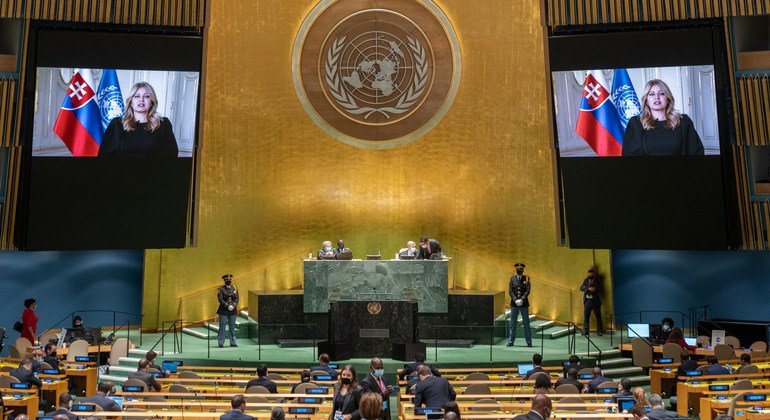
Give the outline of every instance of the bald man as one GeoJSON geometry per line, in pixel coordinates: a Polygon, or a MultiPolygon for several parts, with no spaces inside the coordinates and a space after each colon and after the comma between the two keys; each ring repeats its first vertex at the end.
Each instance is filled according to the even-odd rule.
{"type": "Polygon", "coordinates": [[[549,397],[544,394],[537,394],[532,401],[530,412],[514,417],[514,420],[544,420],[551,416],[552,408],[552,403],[549,397]]]}

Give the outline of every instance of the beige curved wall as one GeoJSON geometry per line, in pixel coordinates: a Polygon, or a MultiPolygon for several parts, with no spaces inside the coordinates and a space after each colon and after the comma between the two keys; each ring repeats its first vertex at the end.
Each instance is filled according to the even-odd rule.
{"type": "Polygon", "coordinates": [[[595,262],[608,273],[608,251],[574,250],[557,246],[555,215],[553,154],[548,132],[546,77],[539,0],[442,0],[437,2],[451,19],[460,40],[463,60],[462,78],[455,103],[437,127],[411,144],[388,150],[364,150],[335,141],[313,124],[299,103],[291,80],[291,53],[295,35],[314,0],[229,0],[212,2],[208,44],[200,178],[199,233],[197,247],[179,250],[147,251],[144,290],[145,329],[179,316],[191,322],[214,316],[216,302],[210,288],[219,284],[219,275],[232,271],[241,290],[273,290],[295,288],[301,284],[300,256],[317,250],[322,240],[344,238],[357,255],[380,252],[387,257],[424,232],[440,240],[454,260],[450,285],[469,289],[505,290],[514,260],[524,260],[533,279],[533,311],[552,318],[576,320],[582,316],[577,288],[587,267],[595,262]],[[179,298],[196,292],[180,309],[179,298]]]}

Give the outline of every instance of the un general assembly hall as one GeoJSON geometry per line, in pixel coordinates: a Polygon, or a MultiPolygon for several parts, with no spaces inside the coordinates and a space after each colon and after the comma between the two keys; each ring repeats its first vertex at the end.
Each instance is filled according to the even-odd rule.
{"type": "Polygon", "coordinates": [[[770,419],[770,34],[770,0],[0,0],[0,413],[2,420],[147,419],[395,420],[442,419],[770,419]]]}

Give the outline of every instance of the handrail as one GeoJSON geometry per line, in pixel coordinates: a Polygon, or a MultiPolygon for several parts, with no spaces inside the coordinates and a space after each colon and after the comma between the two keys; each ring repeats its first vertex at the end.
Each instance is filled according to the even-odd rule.
{"type": "MultiPolygon", "coordinates": [[[[463,250],[462,248],[454,247],[453,251],[464,254],[481,261],[496,268],[509,273],[513,274],[513,271],[509,268],[503,267],[492,261],[480,256],[478,256],[468,251],[463,250]]],[[[538,278],[537,277],[537,282],[569,292],[575,292],[579,289],[570,289],[562,285],[538,278]]]]}
{"type": "MultiPolygon", "coordinates": [[[[236,277],[234,275],[233,282],[234,282],[250,277],[253,275],[297,257],[305,255],[304,251],[296,252],[289,256],[279,260],[255,270],[240,276],[236,277]]],[[[203,292],[208,292],[212,291],[216,289],[220,286],[220,282],[216,285],[212,286],[189,293],[178,297],[179,300],[182,300],[191,296],[199,294],[203,292]]]]}
{"type": "MultiPolygon", "coordinates": [[[[149,351],[154,351],[158,344],[164,345],[163,342],[166,336],[173,328],[175,341],[174,342],[174,350],[176,350],[176,345],[177,323],[181,325],[182,319],[178,319],[171,321],[164,321],[162,324],[164,325],[168,323],[172,323],[168,328],[162,329],[163,332],[157,342],[151,347],[149,351]]],[[[165,350],[162,350],[161,353],[165,354],[165,350]]]]}
{"type": "Polygon", "coordinates": [[[73,311],[69,313],[59,321],[54,324],[48,328],[38,335],[39,337],[59,326],[62,323],[69,318],[73,319],[75,314],[85,313],[100,312],[107,312],[113,314],[113,332],[116,328],[116,316],[117,314],[133,316],[140,317],[144,317],[144,314],[139,314],[128,312],[111,310],[101,309],[94,310],[79,310],[73,311]]]}

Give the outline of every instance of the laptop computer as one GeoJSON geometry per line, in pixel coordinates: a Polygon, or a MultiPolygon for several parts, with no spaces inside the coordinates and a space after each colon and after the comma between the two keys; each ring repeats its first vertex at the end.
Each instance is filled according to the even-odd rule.
{"type": "Polygon", "coordinates": [[[119,406],[120,410],[124,410],[123,409],[124,398],[119,396],[107,396],[107,398],[111,399],[116,402],[117,405],[119,406]]]}
{"type": "Polygon", "coordinates": [[[346,251],[338,254],[336,259],[341,260],[352,260],[353,256],[352,252],[350,251],[346,251]]]}
{"type": "Polygon", "coordinates": [[[518,373],[523,376],[524,375],[531,370],[534,369],[534,364],[528,363],[530,364],[518,364],[518,373]]]}

